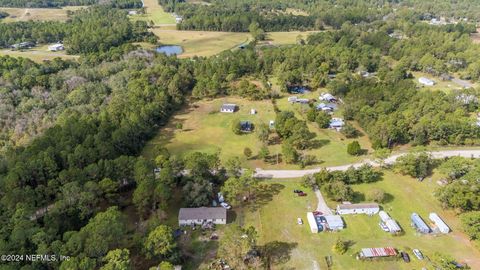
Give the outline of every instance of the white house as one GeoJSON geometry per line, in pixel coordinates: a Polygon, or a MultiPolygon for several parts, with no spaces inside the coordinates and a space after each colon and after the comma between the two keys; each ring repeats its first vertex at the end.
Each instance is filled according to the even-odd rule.
{"type": "Polygon", "coordinates": [[[348,214],[367,214],[371,215],[376,214],[379,212],[379,205],[375,203],[365,203],[361,204],[341,204],[337,206],[337,213],[341,215],[348,214]]]}
{"type": "Polygon", "coordinates": [[[180,208],[179,213],[178,219],[179,223],[179,226],[191,225],[195,224],[197,225],[201,225],[205,223],[211,222],[215,224],[226,224],[227,218],[227,210],[222,207],[200,207],[198,208],[180,208]]]}
{"type": "Polygon", "coordinates": [[[61,51],[65,49],[63,44],[62,43],[58,43],[56,44],[55,44],[48,46],[48,50],[51,51],[61,51]]]}
{"type": "Polygon", "coordinates": [[[435,213],[430,213],[429,215],[429,219],[434,223],[441,233],[442,233],[446,234],[450,232],[450,229],[448,225],[435,213]]]}
{"type": "Polygon", "coordinates": [[[220,111],[224,113],[234,113],[236,111],[237,105],[235,104],[223,104],[221,107],[220,111]]]}
{"type": "Polygon", "coordinates": [[[432,86],[436,83],[432,80],[424,77],[421,77],[418,79],[419,83],[420,83],[427,86],[432,86]]]}

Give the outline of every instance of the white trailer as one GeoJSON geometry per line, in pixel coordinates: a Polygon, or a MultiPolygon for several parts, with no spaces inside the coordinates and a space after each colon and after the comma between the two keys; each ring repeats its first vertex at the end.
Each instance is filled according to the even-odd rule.
{"type": "Polygon", "coordinates": [[[318,233],[318,226],[315,218],[312,212],[307,212],[307,220],[309,224],[311,232],[314,233],[318,233]]]}
{"type": "Polygon", "coordinates": [[[450,232],[450,229],[448,225],[435,213],[430,213],[429,215],[429,219],[434,223],[441,233],[442,233],[446,234],[450,232]]]}

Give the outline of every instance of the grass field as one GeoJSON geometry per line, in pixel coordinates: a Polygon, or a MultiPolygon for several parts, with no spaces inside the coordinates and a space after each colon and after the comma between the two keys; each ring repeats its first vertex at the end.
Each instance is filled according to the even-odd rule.
{"type": "Polygon", "coordinates": [[[229,97],[206,101],[199,101],[194,103],[188,108],[173,117],[167,127],[162,129],[157,137],[152,140],[145,148],[144,156],[150,157],[154,145],[165,145],[173,154],[182,155],[196,151],[211,153],[219,152],[222,161],[232,157],[238,156],[245,162],[243,151],[244,147],[249,147],[255,152],[261,145],[254,133],[241,135],[235,135],[231,128],[232,119],[249,120],[256,124],[263,122],[267,123],[271,119],[275,119],[273,107],[270,101],[250,101],[238,98],[229,97]],[[223,103],[236,103],[239,107],[239,111],[233,114],[219,112],[220,108],[223,103]],[[259,112],[255,115],[250,115],[250,108],[254,108],[259,112]],[[175,129],[176,123],[182,123],[183,129],[181,130],[175,129]]]}
{"type": "Polygon", "coordinates": [[[14,51],[10,49],[4,49],[0,50],[0,56],[8,55],[15,57],[23,57],[28,58],[36,62],[41,62],[45,60],[51,60],[57,57],[64,59],[76,59],[80,56],[74,55],[68,55],[63,51],[58,52],[54,52],[48,51],[48,44],[43,46],[37,47],[31,49],[20,51],[14,51]]]}
{"type": "Polygon", "coordinates": [[[250,34],[246,33],[222,32],[196,31],[165,30],[161,28],[156,28],[152,30],[162,44],[177,45],[182,46],[184,53],[179,56],[179,58],[184,58],[196,56],[212,56],[226,50],[234,48],[238,45],[247,42],[250,38],[250,34]]]}
{"type": "Polygon", "coordinates": [[[159,4],[157,0],[143,0],[145,9],[145,14],[141,14],[129,16],[134,20],[141,20],[149,22],[152,21],[155,25],[170,24],[175,24],[175,18],[170,14],[164,11],[162,7],[159,4]]]}
{"type": "Polygon", "coordinates": [[[85,7],[77,6],[73,6],[69,7],[66,7],[54,9],[55,8],[0,8],[0,11],[8,12],[9,16],[1,21],[3,22],[13,22],[34,20],[35,21],[67,21],[68,17],[67,11],[72,11],[80,9],[85,7]]]}
{"type": "MultiPolygon", "coordinates": [[[[406,177],[386,171],[383,182],[353,186],[354,190],[360,192],[365,192],[374,187],[383,188],[390,196],[390,201],[383,205],[392,217],[397,220],[405,231],[405,235],[399,236],[392,236],[382,231],[378,226],[379,216],[370,217],[365,215],[343,216],[347,227],[342,232],[313,234],[309,230],[308,224],[300,225],[295,224],[297,217],[301,217],[306,223],[306,212],[312,210],[316,205],[316,198],[310,190],[307,197],[298,197],[293,194],[293,189],[301,188],[299,180],[286,180],[279,182],[272,180],[273,191],[269,200],[260,204],[260,209],[245,208],[238,210],[236,222],[245,226],[252,225],[256,228],[259,234],[259,244],[263,245],[275,241],[280,241],[280,251],[285,261],[271,269],[327,269],[324,257],[330,255],[333,259],[333,269],[357,270],[384,269],[395,270],[406,269],[419,269],[423,267],[433,269],[427,260],[421,261],[415,259],[410,249],[418,248],[427,256],[431,256],[435,251],[451,255],[460,262],[466,262],[474,269],[480,269],[480,252],[469,242],[464,234],[459,231],[459,221],[452,211],[443,211],[432,193],[435,187],[434,180],[430,180],[420,183],[410,177],[406,177]],[[436,211],[454,231],[450,234],[435,237],[416,234],[410,226],[409,216],[414,211],[419,213],[426,221],[428,212],[436,211]],[[412,262],[408,264],[400,260],[396,261],[386,261],[364,262],[356,260],[354,254],[364,247],[383,247],[392,246],[400,250],[405,250],[410,253],[412,262]],[[331,248],[338,237],[352,241],[352,245],[346,254],[340,255],[332,252],[331,248]]],[[[331,208],[335,207],[336,203],[328,202],[331,208]]]]}

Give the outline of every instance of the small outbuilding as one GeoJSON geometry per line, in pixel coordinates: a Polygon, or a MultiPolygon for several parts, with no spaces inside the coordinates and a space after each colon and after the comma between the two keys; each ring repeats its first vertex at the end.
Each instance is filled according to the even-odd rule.
{"type": "Polygon", "coordinates": [[[252,115],[258,114],[257,113],[256,109],[251,109],[250,112],[251,116],[252,115]]]}
{"type": "Polygon", "coordinates": [[[385,211],[379,211],[379,214],[380,218],[385,225],[388,229],[390,233],[396,233],[401,232],[401,229],[397,222],[390,217],[385,211]]]}
{"type": "Polygon", "coordinates": [[[194,225],[201,225],[210,222],[216,224],[226,224],[227,220],[227,210],[222,207],[201,207],[197,208],[180,208],[178,218],[179,226],[194,225]]]}
{"type": "Polygon", "coordinates": [[[344,229],[344,223],[340,215],[326,215],[324,217],[326,221],[327,227],[329,230],[336,231],[344,229]]]}
{"type": "Polygon", "coordinates": [[[225,113],[234,113],[236,111],[237,107],[237,105],[235,104],[230,104],[226,103],[228,104],[223,104],[221,107],[220,112],[225,113]]]}
{"type": "Polygon", "coordinates": [[[336,102],[337,100],[334,96],[329,93],[324,93],[319,96],[319,100],[329,102],[336,102]]]}
{"type": "Polygon", "coordinates": [[[430,233],[431,230],[421,217],[416,213],[412,213],[411,218],[412,226],[415,227],[418,232],[423,233],[425,234],[430,233]]]}
{"type": "Polygon", "coordinates": [[[287,98],[288,102],[293,103],[297,102],[297,96],[292,96],[287,98]]]}
{"type": "Polygon", "coordinates": [[[440,232],[446,234],[450,232],[450,229],[448,225],[435,213],[430,213],[429,215],[429,219],[434,223],[440,232]]]}
{"type": "Polygon", "coordinates": [[[425,77],[421,77],[418,79],[419,83],[420,83],[427,86],[432,86],[436,83],[434,81],[425,77]]]}
{"type": "Polygon", "coordinates": [[[249,121],[240,121],[240,130],[243,132],[251,132],[253,129],[253,124],[249,121]]]}
{"type": "Polygon", "coordinates": [[[344,125],[345,124],[343,119],[339,118],[332,118],[330,121],[329,127],[333,129],[335,129],[340,130],[344,125]]]}
{"type": "Polygon", "coordinates": [[[386,257],[397,256],[398,253],[396,249],[392,247],[386,247],[382,248],[362,248],[358,255],[358,258],[363,259],[375,258],[382,257],[386,257]]]}
{"type": "Polygon", "coordinates": [[[312,212],[307,212],[307,219],[310,229],[312,233],[318,233],[319,231],[319,229],[315,218],[312,212]]]}
{"type": "Polygon", "coordinates": [[[63,51],[65,49],[63,44],[61,43],[56,43],[58,44],[53,44],[49,46],[48,45],[48,50],[51,51],[63,51]]]}
{"type": "Polygon", "coordinates": [[[274,120],[270,120],[269,123],[269,128],[272,129],[275,127],[275,121],[274,120]]]}
{"type": "Polygon", "coordinates": [[[378,204],[376,203],[362,203],[360,204],[341,204],[337,206],[337,213],[341,215],[348,214],[367,214],[371,215],[376,214],[378,213],[380,209],[378,204]]]}

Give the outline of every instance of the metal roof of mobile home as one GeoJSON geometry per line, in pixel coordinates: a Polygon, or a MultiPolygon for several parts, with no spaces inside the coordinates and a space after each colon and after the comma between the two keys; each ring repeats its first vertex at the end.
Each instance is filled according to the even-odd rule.
{"type": "Polygon", "coordinates": [[[384,248],[363,248],[360,253],[362,257],[368,258],[375,257],[397,256],[397,251],[392,247],[386,247],[384,248]]]}
{"type": "Polygon", "coordinates": [[[227,212],[225,208],[221,207],[200,207],[198,208],[180,208],[179,213],[179,215],[178,219],[180,220],[184,220],[213,219],[226,219],[227,217],[227,212]]]}
{"type": "Polygon", "coordinates": [[[379,213],[378,213],[382,221],[385,222],[390,219],[391,219],[389,215],[385,211],[381,210],[383,211],[379,211],[379,213]]]}
{"type": "Polygon", "coordinates": [[[417,213],[412,213],[411,218],[411,220],[415,226],[418,230],[424,233],[428,233],[430,232],[430,228],[428,226],[423,220],[417,213]]]}
{"type": "Polygon", "coordinates": [[[431,213],[429,214],[429,218],[432,222],[436,223],[435,224],[442,233],[448,233],[450,230],[449,226],[435,213],[431,213]]]}
{"type": "Polygon", "coordinates": [[[328,215],[324,216],[329,227],[332,228],[337,228],[341,227],[342,228],[344,227],[344,223],[341,217],[342,216],[336,215],[328,215]]]}
{"type": "Polygon", "coordinates": [[[338,209],[356,209],[375,208],[379,208],[379,205],[375,203],[362,203],[360,204],[342,204],[338,205],[338,209]]]}

